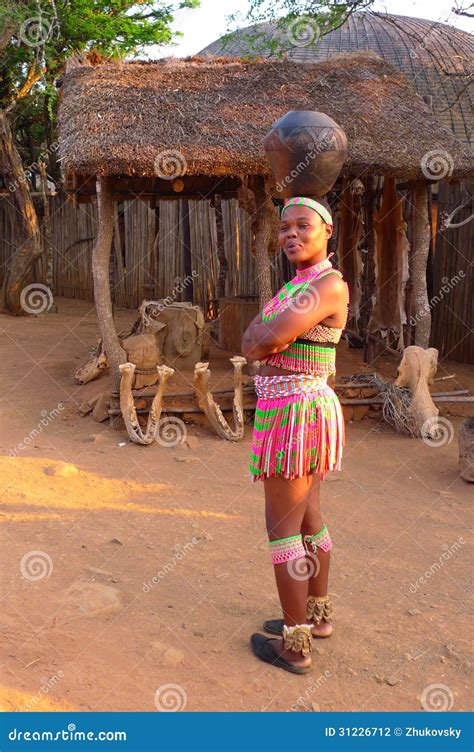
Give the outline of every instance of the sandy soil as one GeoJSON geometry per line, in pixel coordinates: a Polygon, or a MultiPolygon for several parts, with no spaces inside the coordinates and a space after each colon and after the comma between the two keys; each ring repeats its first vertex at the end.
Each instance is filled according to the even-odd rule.
{"type": "MultiPolygon", "coordinates": [[[[372,418],[349,424],[342,472],[331,474],[321,488],[325,518],[334,541],[330,590],[335,604],[335,630],[331,639],[315,641],[312,673],[301,678],[258,662],[249,651],[248,638],[267,618],[280,616],[264,523],[262,485],[251,483],[247,476],[251,424],[242,443],[224,442],[205,426],[187,425],[187,442],[178,447],[134,445],[122,434],[77,413],[80,403],[107,388],[107,377],[82,387],[75,386],[72,375],[98,337],[95,315],[88,303],[58,299],[59,313],[20,319],[2,316],[2,428],[0,466],[3,490],[2,679],[5,710],[153,711],[167,705],[193,711],[286,710],[421,710],[436,706],[459,711],[469,709],[470,647],[467,624],[470,586],[469,526],[473,487],[459,479],[457,437],[463,417],[472,413],[472,405],[443,405],[441,413],[453,427],[453,439],[436,447],[396,434],[389,426],[372,418]]],[[[437,375],[457,374],[454,379],[436,383],[436,391],[474,387],[473,368],[444,360],[437,375]]],[[[363,371],[361,351],[338,348],[338,375],[363,371]]],[[[212,387],[228,383],[232,369],[225,354],[211,352],[212,387]]],[[[376,369],[386,376],[395,376],[395,359],[382,355],[376,369]]],[[[119,328],[134,319],[133,312],[117,311],[119,328]]]]}

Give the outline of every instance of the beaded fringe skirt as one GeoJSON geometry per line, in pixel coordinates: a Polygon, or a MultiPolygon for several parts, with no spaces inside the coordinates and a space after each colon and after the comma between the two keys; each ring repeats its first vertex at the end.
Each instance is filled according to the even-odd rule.
{"type": "Polygon", "coordinates": [[[254,377],[257,397],[249,470],[253,481],[279,475],[291,479],[315,473],[323,480],[328,471],[341,470],[342,453],[345,442],[345,427],[342,409],[337,395],[327,383],[327,376],[301,374],[254,377]]]}

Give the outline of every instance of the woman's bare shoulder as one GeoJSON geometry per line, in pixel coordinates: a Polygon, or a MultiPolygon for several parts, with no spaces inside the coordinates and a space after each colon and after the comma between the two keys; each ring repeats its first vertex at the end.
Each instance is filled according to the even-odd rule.
{"type": "Polygon", "coordinates": [[[320,292],[325,291],[335,294],[339,294],[343,298],[348,292],[348,284],[339,273],[333,273],[326,275],[323,279],[312,281],[311,286],[320,292]]]}

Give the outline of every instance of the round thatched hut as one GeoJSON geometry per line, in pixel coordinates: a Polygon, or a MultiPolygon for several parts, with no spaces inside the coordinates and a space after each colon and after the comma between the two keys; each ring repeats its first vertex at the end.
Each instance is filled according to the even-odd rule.
{"type": "Polygon", "coordinates": [[[322,36],[313,44],[309,35],[307,42],[288,44],[288,34],[276,22],[259,24],[249,28],[238,30],[228,42],[217,40],[202,50],[198,55],[240,57],[269,48],[268,42],[272,42],[270,58],[276,58],[282,49],[287,59],[297,62],[314,63],[328,60],[338,54],[365,51],[373,52],[405,75],[420,96],[425,97],[431,102],[433,111],[444,126],[452,130],[458,140],[472,146],[474,135],[473,111],[474,107],[473,90],[471,85],[474,54],[474,37],[467,32],[445,23],[400,15],[368,11],[352,13],[341,26],[322,36]]]}

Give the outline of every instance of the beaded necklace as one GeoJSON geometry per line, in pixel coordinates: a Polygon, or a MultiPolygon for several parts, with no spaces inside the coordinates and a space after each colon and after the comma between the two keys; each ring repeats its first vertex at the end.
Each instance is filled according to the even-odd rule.
{"type": "Polygon", "coordinates": [[[317,263],[306,268],[296,270],[296,275],[287,283],[278,292],[264,307],[262,313],[262,321],[268,321],[274,318],[278,313],[287,308],[293,297],[302,293],[308,288],[310,284],[326,274],[333,269],[332,263],[329,259],[332,253],[328,257],[317,263]]]}

